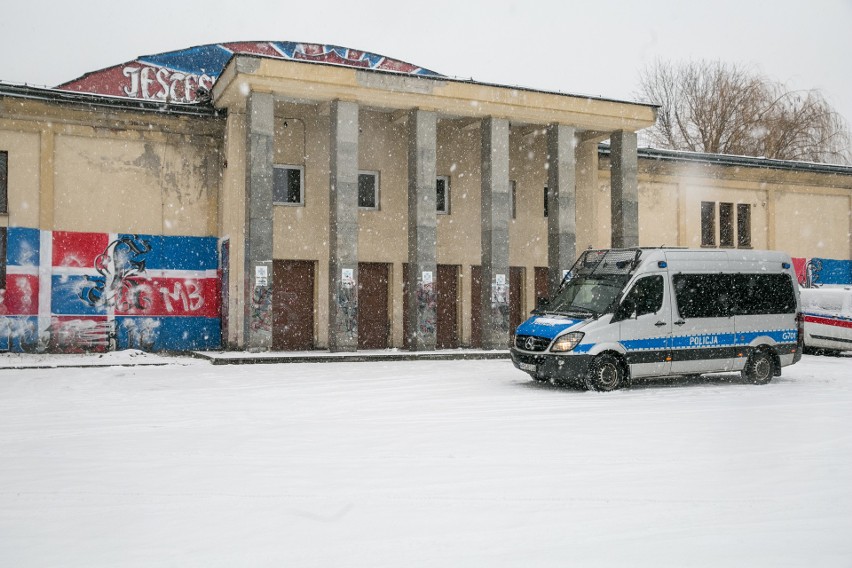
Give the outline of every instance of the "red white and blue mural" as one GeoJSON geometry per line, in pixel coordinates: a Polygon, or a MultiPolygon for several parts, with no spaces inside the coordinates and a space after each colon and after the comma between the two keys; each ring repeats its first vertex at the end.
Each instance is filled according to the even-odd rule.
{"type": "Polygon", "coordinates": [[[82,233],[11,227],[7,231],[7,285],[0,295],[0,349],[16,352],[35,351],[68,352],[137,349],[148,351],[211,349],[221,346],[221,337],[217,240],[213,237],[167,236],[131,234],[82,233]]]}
{"type": "Polygon", "coordinates": [[[827,285],[852,285],[852,261],[826,258],[792,258],[800,286],[809,288],[827,285]]]}
{"type": "Polygon", "coordinates": [[[272,41],[256,42],[236,42],[196,46],[181,50],[139,57],[138,59],[86,74],[79,78],[57,86],[62,90],[91,93],[127,98],[176,103],[198,103],[198,88],[210,90],[232,56],[236,54],[250,54],[269,58],[329,64],[423,76],[442,77],[437,73],[415,65],[376,54],[333,45],[272,41]]]}

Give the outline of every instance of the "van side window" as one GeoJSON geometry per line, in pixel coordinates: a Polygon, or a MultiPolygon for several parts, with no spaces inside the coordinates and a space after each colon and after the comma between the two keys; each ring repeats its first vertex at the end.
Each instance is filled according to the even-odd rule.
{"type": "Polygon", "coordinates": [[[794,313],[796,309],[795,293],[790,275],[777,273],[775,274],[739,274],[733,275],[734,288],[737,299],[737,315],[754,315],[794,313]]]}
{"type": "Polygon", "coordinates": [[[657,312],[662,308],[664,287],[662,275],[654,275],[639,279],[625,298],[614,319],[614,321],[629,318],[635,310],[637,316],[657,312]]]}
{"type": "Polygon", "coordinates": [[[734,296],[732,286],[732,274],[677,274],[672,278],[679,315],[683,318],[701,318],[728,317],[734,314],[734,296]]]}

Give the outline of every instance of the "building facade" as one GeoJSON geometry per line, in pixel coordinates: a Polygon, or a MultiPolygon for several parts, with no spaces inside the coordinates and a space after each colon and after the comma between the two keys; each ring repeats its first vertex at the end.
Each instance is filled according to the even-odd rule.
{"type": "Polygon", "coordinates": [[[779,249],[801,257],[850,258],[851,168],[637,149],[637,132],[655,122],[654,106],[451,79],[405,62],[334,46],[261,42],[212,45],[145,57],[48,89],[0,85],[0,218],[4,263],[0,285],[0,349],[57,351],[130,348],[169,350],[234,348],[247,350],[504,348],[512,328],[558,283],[581,249],[615,246],[702,246],[779,249]]]}

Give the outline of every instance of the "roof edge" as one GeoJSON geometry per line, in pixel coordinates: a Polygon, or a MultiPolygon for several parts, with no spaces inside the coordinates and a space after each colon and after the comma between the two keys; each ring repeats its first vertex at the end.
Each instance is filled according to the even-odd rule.
{"type": "MultiPolygon", "coordinates": [[[[672,150],[652,148],[638,148],[637,153],[640,158],[662,161],[704,163],[725,166],[738,166],[780,170],[828,173],[832,173],[844,175],[852,175],[852,166],[788,160],[783,160],[757,157],[672,150]]],[[[609,144],[602,143],[598,145],[599,155],[610,155],[611,149],[609,144]]]]}
{"type": "Polygon", "coordinates": [[[211,117],[224,116],[227,112],[223,109],[215,109],[211,102],[185,104],[146,100],[63,90],[57,88],[29,86],[31,85],[9,83],[0,81],[0,97],[6,96],[10,97],[77,105],[78,106],[118,108],[126,110],[132,110],[204,117],[211,117]]]}

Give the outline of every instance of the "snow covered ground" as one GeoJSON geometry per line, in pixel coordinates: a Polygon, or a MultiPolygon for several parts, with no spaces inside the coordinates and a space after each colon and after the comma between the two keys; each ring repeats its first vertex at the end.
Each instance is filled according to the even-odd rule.
{"type": "Polygon", "coordinates": [[[200,360],[163,358],[158,366],[0,370],[0,566],[29,567],[440,566],[852,566],[852,358],[807,356],[766,387],[742,384],[732,375],[694,381],[661,381],[606,394],[536,384],[505,361],[449,361],[215,366],[200,360]]]}

